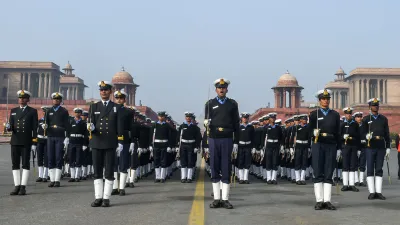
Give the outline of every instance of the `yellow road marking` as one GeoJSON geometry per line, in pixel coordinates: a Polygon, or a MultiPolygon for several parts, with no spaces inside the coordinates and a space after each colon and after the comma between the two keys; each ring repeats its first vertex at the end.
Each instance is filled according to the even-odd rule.
{"type": "Polygon", "coordinates": [[[189,225],[204,225],[204,196],[204,177],[205,169],[204,171],[205,165],[205,161],[202,159],[199,176],[197,181],[196,183],[196,187],[194,197],[190,214],[188,222],[189,225]]]}

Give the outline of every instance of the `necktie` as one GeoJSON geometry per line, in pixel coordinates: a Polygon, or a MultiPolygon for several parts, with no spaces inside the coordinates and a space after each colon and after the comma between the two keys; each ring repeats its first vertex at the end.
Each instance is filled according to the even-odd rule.
{"type": "Polygon", "coordinates": [[[104,107],[108,106],[107,105],[107,102],[104,102],[104,107]]]}

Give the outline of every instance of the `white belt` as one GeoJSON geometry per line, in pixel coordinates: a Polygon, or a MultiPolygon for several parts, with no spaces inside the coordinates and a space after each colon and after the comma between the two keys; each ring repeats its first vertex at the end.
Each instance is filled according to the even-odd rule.
{"type": "Polygon", "coordinates": [[[165,139],[166,140],[156,139],[153,141],[156,143],[165,143],[169,141],[165,139]]]}
{"type": "Polygon", "coordinates": [[[38,137],[36,138],[47,139],[47,136],[39,135],[36,136],[38,137]]]}
{"type": "Polygon", "coordinates": [[[181,141],[184,143],[193,143],[196,141],[194,140],[188,140],[182,139],[181,141]]]}
{"type": "Polygon", "coordinates": [[[82,134],[70,134],[70,137],[82,137],[83,139],[84,135],[82,134]]]}
{"type": "Polygon", "coordinates": [[[267,142],[274,143],[276,143],[280,140],[274,139],[267,139],[267,142]]]}
{"type": "Polygon", "coordinates": [[[296,140],[296,143],[304,144],[308,144],[308,141],[296,140]]]}
{"type": "Polygon", "coordinates": [[[239,141],[239,144],[246,145],[251,144],[251,141],[246,142],[242,141],[239,141]]]}

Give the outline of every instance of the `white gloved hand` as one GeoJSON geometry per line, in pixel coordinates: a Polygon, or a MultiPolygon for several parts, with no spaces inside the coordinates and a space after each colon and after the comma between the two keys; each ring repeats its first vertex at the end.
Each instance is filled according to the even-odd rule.
{"type": "MultiPolygon", "coordinates": [[[[141,154],[143,151],[143,149],[141,148],[137,148],[136,150],[138,154],[141,154]]],[[[132,151],[133,153],[133,150],[132,151]]]]}
{"type": "Polygon", "coordinates": [[[194,148],[194,153],[198,153],[198,148],[194,148]]]}
{"type": "Polygon", "coordinates": [[[32,145],[31,147],[31,151],[34,152],[35,152],[37,146],[36,145],[32,145]]]}
{"type": "Polygon", "coordinates": [[[42,124],[42,127],[44,130],[48,128],[48,125],[46,124],[42,124]]]}
{"type": "Polygon", "coordinates": [[[178,146],[176,149],[175,147],[175,151],[178,153],[180,149],[178,146]]]}
{"type": "Polygon", "coordinates": [[[372,136],[369,132],[367,135],[366,133],[366,139],[369,140],[369,139],[373,137],[372,136]]]}
{"type": "Polygon", "coordinates": [[[132,154],[134,149],[135,144],[133,143],[131,143],[129,149],[129,153],[132,154]]]}
{"type": "Polygon", "coordinates": [[[290,155],[293,156],[294,154],[294,149],[292,148],[290,148],[290,155]]]}
{"type": "Polygon", "coordinates": [[[282,154],[286,153],[285,152],[284,146],[281,146],[280,149],[280,153],[282,154]]]}
{"type": "Polygon", "coordinates": [[[260,150],[260,155],[262,159],[264,156],[264,150],[260,150]]]}
{"type": "Polygon", "coordinates": [[[319,134],[319,129],[314,129],[313,132],[314,136],[318,136],[319,134]]]}
{"type": "Polygon", "coordinates": [[[63,143],[65,144],[63,145],[67,146],[69,143],[69,138],[67,138],[69,137],[65,138],[63,143]]]}
{"type": "Polygon", "coordinates": [[[204,126],[206,126],[207,127],[209,123],[209,120],[207,119],[205,120],[204,121],[204,126]]]}
{"type": "Polygon", "coordinates": [[[87,126],[87,130],[90,131],[94,131],[95,129],[95,127],[93,123],[88,123],[87,126]]]}
{"type": "Polygon", "coordinates": [[[343,137],[345,139],[347,139],[349,136],[349,134],[344,134],[343,137]]]}
{"type": "Polygon", "coordinates": [[[361,143],[364,144],[366,143],[366,140],[361,140],[361,143]]]}
{"type": "Polygon", "coordinates": [[[5,123],[4,126],[8,131],[11,127],[10,124],[11,123],[5,123]]]}
{"type": "Polygon", "coordinates": [[[149,146],[149,149],[152,154],[153,152],[153,147],[151,146],[149,146]]]}
{"type": "Polygon", "coordinates": [[[82,146],[82,150],[85,151],[87,148],[87,146],[82,146]]]}
{"type": "Polygon", "coordinates": [[[357,153],[358,158],[359,158],[361,154],[361,150],[358,150],[357,153]]]}
{"type": "Polygon", "coordinates": [[[386,151],[386,155],[385,156],[387,159],[388,161],[390,153],[391,149],[389,148],[387,148],[386,151]]]}
{"type": "Polygon", "coordinates": [[[253,156],[256,152],[256,149],[254,148],[252,148],[251,153],[253,156]]]}
{"type": "Polygon", "coordinates": [[[118,147],[116,149],[117,156],[119,157],[121,152],[123,149],[123,145],[119,143],[118,142],[118,147]]]}
{"type": "Polygon", "coordinates": [[[336,158],[338,162],[341,156],[341,150],[339,149],[338,148],[336,158]]]}
{"type": "Polygon", "coordinates": [[[209,148],[204,148],[204,151],[207,153],[209,153],[209,148]]]}
{"type": "Polygon", "coordinates": [[[172,149],[169,147],[167,147],[167,152],[170,153],[172,149]]]}
{"type": "Polygon", "coordinates": [[[234,144],[233,147],[233,153],[236,155],[238,151],[238,144],[234,144]]]}

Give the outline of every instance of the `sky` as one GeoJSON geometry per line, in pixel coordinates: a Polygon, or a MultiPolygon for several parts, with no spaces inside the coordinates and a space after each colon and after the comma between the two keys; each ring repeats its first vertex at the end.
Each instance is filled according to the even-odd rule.
{"type": "Polygon", "coordinates": [[[204,116],[204,105],[207,99],[215,96],[213,81],[222,77],[231,80],[228,95],[239,103],[239,111],[252,113],[258,109],[275,103],[272,90],[280,76],[288,70],[304,88],[302,93],[306,101],[314,101],[314,94],[328,82],[334,80],[336,71],[340,66],[348,73],[357,67],[400,67],[399,55],[400,51],[400,17],[398,13],[400,1],[346,0],[290,0],[275,1],[261,0],[214,0],[190,1],[186,0],[110,1],[79,0],[61,1],[2,1],[0,17],[0,61],[52,61],[62,68],[69,60],[75,70],[75,74],[83,79],[88,87],[85,91],[86,98],[98,97],[97,81],[109,79],[124,66],[138,85],[136,100],[156,111],[167,110],[177,122],[184,120],[184,111],[193,111],[200,117],[204,116]]]}

